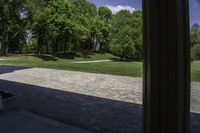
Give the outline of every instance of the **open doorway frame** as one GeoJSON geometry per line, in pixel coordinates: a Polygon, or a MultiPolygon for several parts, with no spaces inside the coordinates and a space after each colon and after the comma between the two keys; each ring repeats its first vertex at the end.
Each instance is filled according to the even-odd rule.
{"type": "Polygon", "coordinates": [[[144,99],[143,103],[144,111],[144,122],[143,120],[144,128],[144,133],[189,133],[190,99],[190,55],[189,22],[189,15],[188,0],[143,0],[143,5],[144,39],[144,54],[145,52],[144,61],[144,83],[143,81],[144,89],[144,99]]]}

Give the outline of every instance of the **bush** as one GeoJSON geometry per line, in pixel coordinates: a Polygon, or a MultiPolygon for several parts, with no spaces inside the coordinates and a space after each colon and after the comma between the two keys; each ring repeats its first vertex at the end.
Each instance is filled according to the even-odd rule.
{"type": "Polygon", "coordinates": [[[116,56],[120,57],[122,60],[126,58],[126,59],[133,58],[135,51],[134,44],[131,37],[126,35],[124,37],[115,35],[116,36],[115,38],[111,40],[110,47],[111,53],[115,55],[116,56]]]}
{"type": "Polygon", "coordinates": [[[192,61],[196,60],[200,60],[200,44],[196,44],[198,45],[194,45],[191,49],[191,59],[192,61]]]}

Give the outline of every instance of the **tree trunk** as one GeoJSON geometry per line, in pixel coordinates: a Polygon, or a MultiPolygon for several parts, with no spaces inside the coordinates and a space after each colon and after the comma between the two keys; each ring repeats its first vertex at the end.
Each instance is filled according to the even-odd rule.
{"type": "Polygon", "coordinates": [[[93,48],[91,49],[95,50],[96,49],[95,40],[95,34],[96,33],[92,34],[92,39],[91,44],[92,42],[93,48]]]}
{"type": "Polygon", "coordinates": [[[55,43],[53,46],[53,53],[56,54],[54,53],[58,52],[58,43],[57,45],[58,41],[58,38],[57,40],[56,38],[55,43]]]}
{"type": "Polygon", "coordinates": [[[8,39],[8,35],[6,35],[5,42],[5,54],[3,55],[7,55],[8,54],[9,46],[8,39]]]}
{"type": "Polygon", "coordinates": [[[0,54],[2,57],[3,53],[3,47],[4,43],[3,36],[2,36],[0,44],[0,54]]]}
{"type": "Polygon", "coordinates": [[[4,24],[3,26],[2,30],[3,28],[2,33],[1,46],[0,54],[3,56],[6,54],[6,50],[5,52],[6,48],[6,27],[4,24]]]}
{"type": "Polygon", "coordinates": [[[49,45],[47,41],[46,46],[46,52],[48,55],[49,51],[49,45]]]}
{"type": "Polygon", "coordinates": [[[69,48],[68,47],[68,41],[69,39],[65,37],[64,40],[64,53],[66,53],[69,48]]]}
{"type": "Polygon", "coordinates": [[[39,31],[38,36],[38,43],[37,41],[38,44],[37,53],[40,54],[42,53],[42,48],[43,38],[41,33],[39,31]]]}
{"type": "Polygon", "coordinates": [[[1,55],[4,56],[8,54],[8,35],[5,30],[4,32],[3,30],[3,34],[1,44],[2,42],[1,51],[1,55]]]}

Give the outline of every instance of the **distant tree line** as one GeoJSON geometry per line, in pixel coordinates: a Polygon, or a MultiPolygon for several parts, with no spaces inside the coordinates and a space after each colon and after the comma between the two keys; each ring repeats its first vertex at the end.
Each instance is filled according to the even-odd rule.
{"type": "Polygon", "coordinates": [[[191,59],[194,60],[200,60],[200,25],[196,23],[192,25],[191,28],[190,37],[191,35],[190,39],[191,37],[191,59]]]}
{"type": "Polygon", "coordinates": [[[125,10],[114,15],[108,8],[104,7],[97,8],[94,4],[86,0],[0,0],[0,55],[6,55],[9,53],[30,53],[35,52],[39,54],[45,53],[70,52],[82,52],[97,51],[110,52],[122,58],[135,58],[139,59],[142,58],[142,11],[137,11],[133,13],[125,10]]]}
{"type": "MultiPolygon", "coordinates": [[[[94,4],[86,0],[0,0],[0,55],[6,55],[10,53],[36,53],[40,54],[45,53],[55,53],[82,52],[99,51],[111,53],[123,59],[128,58],[141,60],[143,55],[142,40],[142,11],[136,11],[132,13],[127,10],[122,10],[116,14],[112,14],[111,10],[106,7],[97,8],[94,4]]],[[[191,28],[191,54],[193,60],[200,59],[200,25],[194,24],[191,28]]]]}

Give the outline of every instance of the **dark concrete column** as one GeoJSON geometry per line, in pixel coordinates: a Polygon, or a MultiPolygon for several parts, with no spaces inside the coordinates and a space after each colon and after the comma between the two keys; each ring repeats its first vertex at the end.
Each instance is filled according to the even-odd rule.
{"type": "Polygon", "coordinates": [[[0,95],[0,110],[1,110],[3,106],[3,101],[1,93],[0,95]]]}
{"type": "Polygon", "coordinates": [[[189,133],[190,90],[190,56],[189,33],[188,0],[143,0],[144,26],[144,51],[145,55],[144,60],[144,133],[189,133]]]}

